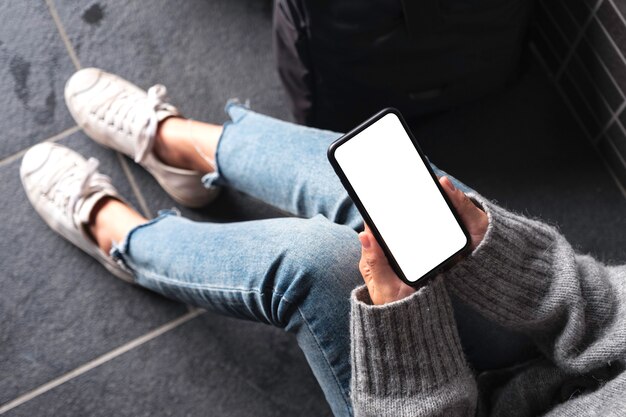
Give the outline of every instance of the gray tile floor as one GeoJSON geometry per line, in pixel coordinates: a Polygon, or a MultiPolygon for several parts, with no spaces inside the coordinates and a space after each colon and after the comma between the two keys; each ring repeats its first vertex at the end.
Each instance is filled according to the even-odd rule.
{"type": "MultiPolygon", "coordinates": [[[[3,133],[0,143],[0,231],[4,237],[0,251],[0,414],[34,416],[245,415],[331,415],[328,406],[294,339],[280,330],[205,313],[189,312],[187,307],[114,279],[96,263],[48,230],[30,207],[20,185],[18,170],[21,156],[28,147],[44,140],[53,140],[101,160],[101,167],[135,206],[153,214],[159,209],[175,206],[149,175],[114,153],[95,145],[76,128],[63,102],[63,83],[77,68],[95,66],[123,75],[146,88],[158,82],[168,85],[170,97],[188,117],[224,122],[223,106],[229,97],[248,99],[257,110],[288,120],[286,103],[271,61],[271,4],[260,0],[167,2],[77,1],[56,0],[32,2],[0,2],[0,92],[6,101],[0,120],[3,133]]],[[[278,213],[236,192],[227,192],[211,209],[182,211],[190,218],[219,221],[274,216],[278,213]]]]}
{"type": "MultiPolygon", "coordinates": [[[[101,165],[131,202],[149,214],[175,205],[146,173],[121,156],[95,145],[75,127],[64,105],[62,91],[65,80],[79,67],[97,66],[122,75],[144,87],[160,82],[168,86],[171,98],[187,116],[201,120],[224,121],[223,104],[230,97],[249,99],[256,110],[288,120],[286,101],[273,67],[270,38],[271,8],[268,0],[204,0],[133,2],[113,0],[43,0],[26,2],[11,0],[0,3],[0,93],[5,102],[0,117],[0,234],[0,414],[11,416],[262,415],[330,416],[322,394],[293,338],[269,327],[194,311],[142,289],[132,288],[112,278],[99,265],[48,230],[29,205],[19,183],[18,170],[21,155],[30,145],[52,139],[101,160],[101,165]]],[[[626,262],[626,199],[568,111],[551,83],[536,64],[507,90],[413,125],[414,132],[431,160],[486,195],[511,208],[556,223],[577,248],[611,262],[626,262]]],[[[186,217],[218,221],[276,216],[276,212],[232,190],[209,209],[184,211],[186,217]]]]}

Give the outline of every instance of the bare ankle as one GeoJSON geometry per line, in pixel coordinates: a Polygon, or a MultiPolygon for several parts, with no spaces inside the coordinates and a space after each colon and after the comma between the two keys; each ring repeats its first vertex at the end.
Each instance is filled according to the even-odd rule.
{"type": "Polygon", "coordinates": [[[167,165],[184,169],[191,169],[191,162],[187,155],[187,146],[185,142],[185,138],[179,136],[179,121],[185,120],[179,117],[171,117],[160,123],[158,128],[153,147],[154,153],[159,160],[167,165]]]}
{"type": "Polygon", "coordinates": [[[164,163],[174,167],[206,173],[215,171],[215,155],[217,144],[222,132],[222,126],[214,125],[177,117],[172,117],[163,121],[159,126],[155,140],[154,147],[155,155],[164,163]]]}
{"type": "Polygon", "coordinates": [[[107,197],[99,201],[94,207],[91,213],[89,222],[86,229],[100,249],[106,253],[110,252],[113,242],[121,242],[134,227],[135,227],[148,221],[142,216],[133,209],[121,201],[114,198],[107,197]]]}

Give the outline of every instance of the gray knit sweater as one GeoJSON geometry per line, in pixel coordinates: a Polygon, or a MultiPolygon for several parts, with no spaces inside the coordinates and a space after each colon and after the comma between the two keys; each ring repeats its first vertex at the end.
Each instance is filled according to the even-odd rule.
{"type": "Polygon", "coordinates": [[[352,401],[356,416],[573,416],[626,416],[626,266],[606,266],[590,257],[576,254],[563,237],[553,227],[511,213],[477,196],[471,196],[489,215],[489,226],[484,239],[471,255],[406,299],[382,306],[372,306],[365,286],[352,293],[352,401]],[[452,291],[465,302],[493,322],[528,334],[542,353],[540,358],[509,368],[475,375],[467,364],[460,345],[448,291],[452,291]]]}

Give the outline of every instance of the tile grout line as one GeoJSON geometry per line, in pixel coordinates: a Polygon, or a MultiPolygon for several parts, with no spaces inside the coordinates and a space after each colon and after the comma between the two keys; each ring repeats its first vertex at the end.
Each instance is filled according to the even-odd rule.
{"type": "MultiPolygon", "coordinates": [[[[59,16],[53,0],[45,0],[55,24],[70,57],[76,69],[80,70],[82,66],[79,60],[76,52],[69,38],[62,22],[59,16]]],[[[121,154],[117,151],[118,160],[133,191],[143,213],[146,217],[151,218],[151,212],[133,174],[130,170],[126,161],[121,154]]]]}
{"type": "Polygon", "coordinates": [[[45,0],[53,20],[61,37],[63,42],[70,57],[74,65],[77,70],[81,69],[81,65],[74,48],[71,43],[63,25],[61,21],[56,8],[52,0],[45,0]]]}
{"type": "Polygon", "coordinates": [[[42,385],[35,389],[20,396],[15,399],[0,406],[0,415],[5,413],[79,376],[123,354],[148,342],[163,334],[172,330],[200,315],[206,311],[199,309],[195,309],[178,318],[171,321],[101,356],[80,366],[69,372],[42,385]]]}
{"type": "Polygon", "coordinates": [[[146,200],[141,192],[133,174],[132,173],[124,156],[120,152],[116,152],[119,164],[120,164],[126,176],[138,202],[142,213],[146,218],[151,219],[152,217],[151,211],[147,204],[146,200]]]}
{"type": "MultiPolygon", "coordinates": [[[[63,139],[80,130],[79,126],[73,126],[53,136],[36,143],[51,142],[56,142],[63,139]]],[[[8,164],[22,157],[34,144],[13,154],[1,160],[0,161],[0,167],[8,164]]]]}

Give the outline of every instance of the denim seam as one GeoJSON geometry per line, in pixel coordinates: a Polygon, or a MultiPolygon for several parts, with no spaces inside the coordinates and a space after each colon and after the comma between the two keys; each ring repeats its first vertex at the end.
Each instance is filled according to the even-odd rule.
{"type": "MultiPolygon", "coordinates": [[[[156,272],[148,271],[142,271],[141,275],[145,276],[149,279],[163,283],[170,284],[174,284],[180,287],[195,289],[201,289],[221,291],[234,292],[265,294],[267,290],[271,290],[272,294],[280,297],[290,304],[294,303],[285,298],[284,294],[276,291],[270,287],[263,287],[263,290],[232,287],[223,287],[219,286],[205,285],[198,283],[184,283],[178,280],[168,278],[164,275],[156,272]]],[[[132,262],[127,261],[131,267],[133,267],[132,262]]]]}
{"type": "MultiPolygon", "coordinates": [[[[271,287],[264,287],[262,292],[256,289],[242,289],[234,287],[222,287],[190,283],[181,284],[181,282],[176,280],[170,279],[161,274],[150,271],[145,271],[141,274],[148,277],[148,278],[161,283],[174,283],[179,286],[196,289],[202,289],[232,292],[239,292],[263,294],[271,287]]],[[[324,359],[332,373],[334,379],[341,392],[345,404],[350,410],[350,403],[346,397],[344,391],[336,373],[333,368],[326,354],[322,348],[320,342],[312,328],[312,327],[299,307],[297,307],[298,313],[307,327],[324,359]]],[[[286,297],[285,295],[272,289],[272,293],[277,296],[282,298],[287,304],[296,305],[286,297]]],[[[132,267],[132,262],[129,262],[130,266],[132,267]]]]}
{"type": "Polygon", "coordinates": [[[297,307],[298,312],[300,315],[303,321],[309,330],[314,339],[317,346],[332,373],[334,379],[342,394],[342,397],[349,411],[351,408],[351,402],[346,398],[345,393],[340,382],[339,381],[337,375],[332,366],[327,356],[321,346],[321,344],[311,326],[304,315],[300,307],[297,307]]]}
{"type": "Polygon", "coordinates": [[[152,280],[157,281],[161,283],[168,284],[174,284],[180,287],[195,289],[213,290],[228,291],[233,292],[237,291],[238,292],[257,293],[262,294],[262,292],[258,290],[254,289],[241,288],[233,287],[225,287],[215,286],[198,283],[186,283],[182,281],[166,277],[165,275],[150,271],[142,271],[141,274],[152,280]]]}

